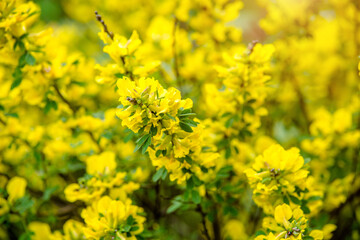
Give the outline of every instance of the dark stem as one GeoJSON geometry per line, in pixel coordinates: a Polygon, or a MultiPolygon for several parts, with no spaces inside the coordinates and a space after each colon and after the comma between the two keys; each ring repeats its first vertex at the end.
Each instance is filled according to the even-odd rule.
{"type": "Polygon", "coordinates": [[[113,41],[114,37],[114,34],[110,31],[109,31],[107,26],[101,16],[101,14],[100,16],[96,10],[95,13],[97,21],[99,21],[102,25],[104,30],[113,41]]]}
{"type": "Polygon", "coordinates": [[[120,57],[120,58],[122,62],[125,72],[125,75],[128,75],[131,80],[134,81],[134,77],[132,71],[129,71],[126,67],[125,57],[123,56],[120,57]]]}
{"type": "Polygon", "coordinates": [[[204,227],[203,233],[206,237],[209,240],[211,240],[211,238],[208,231],[206,224],[206,215],[202,209],[201,205],[199,204],[196,209],[201,215],[202,217],[202,221],[203,229],[204,227]]]}
{"type": "Polygon", "coordinates": [[[64,97],[60,91],[60,90],[56,83],[54,83],[53,86],[57,94],[61,99],[62,101],[68,105],[73,112],[74,113],[76,113],[78,111],[78,107],[73,105],[64,97]]]}
{"type": "Polygon", "coordinates": [[[5,121],[1,118],[0,119],[0,123],[2,123],[5,127],[7,125],[5,121]]]}
{"type": "Polygon", "coordinates": [[[156,194],[155,204],[154,215],[155,220],[158,221],[161,217],[161,199],[160,194],[161,196],[161,191],[160,187],[161,187],[159,182],[159,180],[156,184],[155,188],[156,194]]]}
{"type": "Polygon", "coordinates": [[[215,240],[219,240],[221,239],[220,226],[220,225],[217,212],[217,207],[215,210],[214,222],[211,224],[213,225],[214,237],[215,240]]]}
{"type": "Polygon", "coordinates": [[[92,140],[97,146],[100,152],[103,152],[103,149],[99,143],[96,139],[94,135],[91,131],[86,131],[89,135],[92,140]]]}

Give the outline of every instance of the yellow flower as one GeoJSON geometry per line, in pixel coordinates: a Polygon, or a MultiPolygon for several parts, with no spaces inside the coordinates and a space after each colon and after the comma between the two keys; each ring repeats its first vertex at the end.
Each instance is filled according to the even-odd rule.
{"type": "Polygon", "coordinates": [[[50,240],[51,235],[51,231],[50,227],[47,223],[37,222],[31,222],[28,226],[29,230],[33,232],[34,234],[31,238],[31,239],[36,240],[50,240]]]}
{"type": "Polygon", "coordinates": [[[25,195],[26,185],[27,187],[27,182],[24,178],[18,177],[17,176],[12,178],[11,178],[7,185],[6,189],[9,195],[8,199],[9,203],[13,204],[17,199],[21,198],[25,195]]]}
{"type": "Polygon", "coordinates": [[[84,225],[83,223],[72,219],[69,220],[64,223],[63,227],[64,235],[65,240],[69,240],[76,239],[80,240],[81,239],[85,239],[82,229],[83,229],[84,225]]]}
{"type": "Polygon", "coordinates": [[[115,153],[113,152],[106,151],[98,155],[93,155],[86,159],[86,170],[88,174],[98,176],[111,174],[116,168],[115,153]]]}
{"type": "Polygon", "coordinates": [[[65,196],[68,201],[70,202],[74,202],[78,200],[82,200],[82,201],[86,202],[90,201],[99,197],[105,192],[105,188],[92,188],[88,189],[79,185],[79,184],[74,183],[67,185],[67,186],[64,191],[65,196]]]}
{"type": "Polygon", "coordinates": [[[248,237],[246,233],[244,225],[241,221],[234,219],[227,221],[224,227],[224,234],[225,236],[235,240],[236,239],[248,239],[248,237]]]}
{"type": "Polygon", "coordinates": [[[146,219],[138,214],[142,212],[142,209],[134,205],[131,205],[131,202],[128,198],[125,202],[113,200],[109,196],[104,196],[99,200],[93,203],[93,204],[82,211],[81,215],[84,220],[86,225],[84,229],[84,233],[87,239],[97,239],[108,236],[116,236],[122,239],[136,239],[135,236],[143,231],[143,223],[146,219]]]}
{"type": "Polygon", "coordinates": [[[134,30],[130,38],[131,39],[126,39],[126,38],[117,34],[115,34],[114,39],[110,44],[105,46],[104,48],[104,52],[108,53],[110,56],[114,61],[119,63],[120,59],[125,56],[133,54],[138,48],[140,46],[141,42],[141,41],[137,32],[135,31],[134,30]]]}
{"type": "Polygon", "coordinates": [[[277,201],[282,200],[284,196],[294,196],[296,188],[300,190],[304,191],[306,186],[306,179],[309,172],[303,168],[304,166],[304,159],[299,154],[299,149],[295,148],[292,148],[288,150],[284,150],[280,145],[271,145],[264,153],[256,158],[252,168],[247,169],[244,171],[249,180],[250,186],[253,190],[254,195],[253,195],[255,202],[261,206],[269,204],[271,205],[277,201]]]}
{"type": "Polygon", "coordinates": [[[319,230],[314,230],[310,232],[310,236],[313,237],[314,240],[322,240],[324,237],[323,231],[319,230]]]}
{"type": "MultiPolygon", "coordinates": [[[[271,233],[267,236],[262,236],[256,239],[260,240],[261,239],[303,239],[303,238],[308,230],[308,221],[305,217],[302,210],[298,207],[292,209],[288,204],[277,205],[274,212],[274,218],[268,217],[264,218],[263,227],[271,231],[275,232],[274,235],[271,233]]],[[[321,240],[323,239],[323,235],[322,231],[318,230],[314,230],[309,234],[316,239],[321,240]]]]}

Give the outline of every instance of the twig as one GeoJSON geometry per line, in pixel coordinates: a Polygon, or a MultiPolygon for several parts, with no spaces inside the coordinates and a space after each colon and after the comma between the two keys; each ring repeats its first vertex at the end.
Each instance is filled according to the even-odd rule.
{"type": "Polygon", "coordinates": [[[0,123],[2,123],[5,127],[7,124],[1,117],[0,119],[0,123]]]}
{"type": "MultiPolygon", "coordinates": [[[[95,12],[96,18],[102,25],[104,30],[111,39],[114,40],[114,36],[113,32],[111,32],[108,28],[106,24],[102,18],[101,15],[100,16],[96,10],[95,12]]],[[[125,70],[125,74],[129,76],[129,78],[133,81],[134,79],[132,71],[130,71],[126,68],[125,64],[126,65],[125,57],[123,56],[120,57],[125,70]]]]}
{"type": "Polygon", "coordinates": [[[114,37],[114,34],[110,31],[109,31],[107,26],[101,16],[101,14],[100,16],[96,10],[95,13],[97,21],[99,21],[102,25],[104,30],[113,41],[114,37]]]}
{"type": "Polygon", "coordinates": [[[92,140],[97,146],[98,147],[100,152],[103,152],[103,149],[99,143],[95,138],[94,134],[90,131],[86,131],[89,135],[92,140]]]}
{"type": "Polygon", "coordinates": [[[202,218],[202,224],[204,229],[203,232],[207,239],[210,240],[211,240],[211,238],[208,231],[206,224],[206,215],[202,209],[201,205],[199,204],[198,203],[196,210],[201,214],[202,218]]]}
{"type": "Polygon", "coordinates": [[[77,112],[79,108],[77,106],[73,106],[62,94],[59,89],[59,88],[55,82],[53,85],[53,86],[57,94],[61,99],[61,100],[69,106],[71,110],[75,113],[77,112]]]}

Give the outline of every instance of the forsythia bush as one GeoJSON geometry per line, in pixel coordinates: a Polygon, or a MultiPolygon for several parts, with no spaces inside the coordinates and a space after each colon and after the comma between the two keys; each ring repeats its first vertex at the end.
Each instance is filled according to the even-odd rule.
{"type": "Polygon", "coordinates": [[[42,240],[125,239],[241,239],[269,240],[292,239],[360,239],[360,80],[360,2],[356,0],[256,0],[136,0],[128,1],[50,0],[46,1],[0,0],[0,239],[42,240]]]}

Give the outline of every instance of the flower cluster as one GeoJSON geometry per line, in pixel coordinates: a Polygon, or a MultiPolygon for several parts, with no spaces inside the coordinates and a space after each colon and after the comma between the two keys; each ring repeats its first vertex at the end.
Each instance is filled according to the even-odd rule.
{"type": "Polygon", "coordinates": [[[129,200],[124,202],[116,200],[112,200],[109,196],[105,196],[97,201],[93,202],[93,204],[82,211],[81,215],[85,222],[84,234],[87,239],[100,239],[105,237],[109,238],[130,239],[137,239],[134,237],[143,231],[143,223],[146,219],[141,215],[141,209],[131,204],[129,200]]]}
{"type": "Polygon", "coordinates": [[[276,207],[274,213],[274,217],[268,217],[264,218],[263,223],[263,227],[269,230],[270,232],[267,236],[261,235],[255,238],[256,240],[289,239],[305,239],[309,237],[315,240],[323,240],[323,235],[322,231],[318,230],[314,230],[310,232],[308,222],[301,209],[297,208],[293,209],[287,204],[283,204],[276,207]]]}
{"type": "Polygon", "coordinates": [[[101,1],[67,0],[51,1],[1,0],[0,8],[0,239],[42,240],[171,239],[254,239],[258,240],[301,239],[358,239],[360,226],[359,129],[360,104],[359,100],[360,6],[357,1],[345,0],[314,1],[306,0],[241,1],[237,0],[165,0],[101,1]]]}
{"type": "Polygon", "coordinates": [[[273,145],[264,151],[263,155],[258,156],[254,161],[252,168],[245,170],[245,172],[249,180],[250,187],[253,189],[254,199],[256,203],[264,208],[265,212],[269,213],[273,212],[273,206],[277,203],[281,203],[285,198],[288,203],[290,198],[296,204],[300,202],[299,197],[301,197],[306,188],[306,179],[309,173],[308,170],[304,169],[304,159],[299,154],[299,150],[295,148],[284,150],[280,145],[273,145]]]}
{"type": "Polygon", "coordinates": [[[67,201],[73,202],[79,200],[89,203],[99,198],[106,190],[110,191],[110,195],[115,198],[126,199],[127,194],[131,193],[139,188],[139,184],[129,181],[125,182],[126,173],[116,171],[116,167],[115,154],[112,152],[103,152],[99,155],[92,155],[86,159],[86,175],[83,177],[78,179],[79,183],[69,184],[64,191],[67,201]]]}

